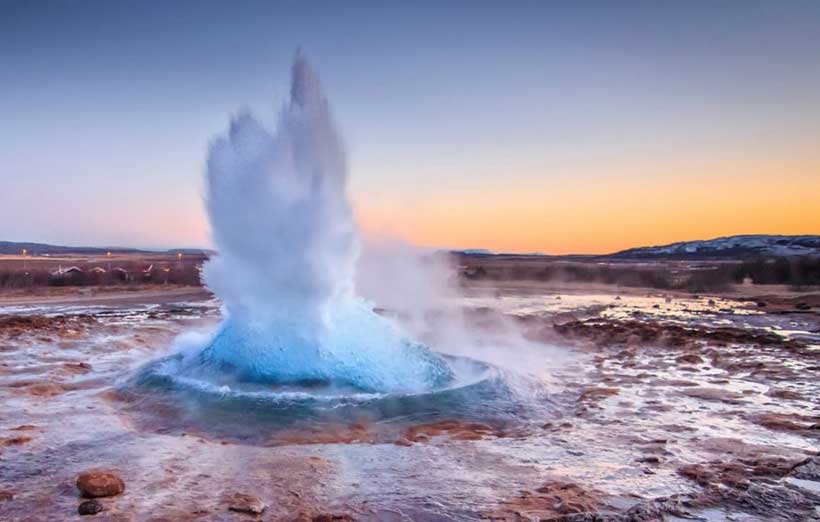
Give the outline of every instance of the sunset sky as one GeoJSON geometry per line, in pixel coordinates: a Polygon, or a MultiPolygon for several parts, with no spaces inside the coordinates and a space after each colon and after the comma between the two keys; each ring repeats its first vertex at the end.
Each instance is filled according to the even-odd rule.
{"type": "Polygon", "coordinates": [[[351,199],[366,233],[394,235],[423,246],[552,253],[604,253],[635,246],[744,233],[820,234],[820,1],[597,2],[392,2],[244,2],[0,1],[0,239],[77,245],[210,246],[208,226],[202,203],[202,176],[208,141],[226,128],[229,117],[244,106],[272,124],[287,95],[290,60],[299,46],[319,73],[349,150],[351,199]]]}

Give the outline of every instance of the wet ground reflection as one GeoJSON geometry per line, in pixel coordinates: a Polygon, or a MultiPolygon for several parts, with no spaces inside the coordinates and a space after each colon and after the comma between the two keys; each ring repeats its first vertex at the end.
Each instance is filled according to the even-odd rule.
{"type": "Polygon", "coordinates": [[[515,316],[543,346],[546,358],[558,347],[571,357],[550,376],[548,393],[528,395],[523,403],[502,386],[511,376],[494,374],[451,394],[419,398],[417,403],[379,397],[339,403],[315,416],[284,415],[265,401],[232,403],[226,398],[160,383],[135,391],[132,379],[147,362],[164,356],[179,332],[212,327],[219,319],[218,303],[207,301],[109,307],[14,308],[0,311],[0,516],[4,520],[62,520],[77,516],[76,473],[95,466],[115,469],[127,484],[125,494],[103,500],[105,510],[96,517],[108,520],[243,520],[249,516],[227,510],[226,498],[236,491],[258,495],[268,506],[262,520],[287,520],[334,515],[359,520],[515,520],[519,517],[559,517],[590,510],[612,517],[625,516],[629,509],[654,509],[671,520],[685,512],[712,520],[807,520],[818,477],[799,464],[819,451],[820,357],[816,349],[817,315],[767,313],[754,304],[712,297],[678,298],[606,295],[525,295],[465,299],[462,306],[515,316]],[[785,497],[792,503],[776,512],[753,501],[750,491],[776,508],[785,497]]]}

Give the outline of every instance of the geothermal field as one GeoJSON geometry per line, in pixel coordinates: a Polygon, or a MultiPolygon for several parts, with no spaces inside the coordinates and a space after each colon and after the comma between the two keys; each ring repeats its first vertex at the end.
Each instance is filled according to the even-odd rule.
{"type": "MultiPolygon", "coordinates": [[[[348,173],[343,145],[318,79],[300,54],[293,62],[290,95],[273,129],[245,111],[210,145],[205,176],[205,200],[216,252],[190,254],[127,254],[135,269],[120,268],[121,280],[98,284],[81,276],[107,277],[121,259],[111,252],[52,260],[47,285],[0,292],[0,521],[67,521],[89,516],[112,521],[553,521],[557,522],[724,521],[804,521],[820,519],[820,297],[815,286],[714,281],[743,265],[617,260],[603,268],[600,260],[420,251],[403,244],[372,244],[359,230],[347,195],[348,173]],[[585,281],[565,275],[618,270],[618,281],[585,281]],[[661,287],[651,279],[664,270],[675,276],[661,287]]],[[[36,262],[25,253],[6,262],[29,279],[36,262]]]]}

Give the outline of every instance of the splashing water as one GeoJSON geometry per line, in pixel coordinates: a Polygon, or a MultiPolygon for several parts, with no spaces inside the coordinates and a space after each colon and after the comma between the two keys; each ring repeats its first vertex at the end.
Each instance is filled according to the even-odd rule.
{"type": "Polygon", "coordinates": [[[454,376],[444,359],[409,339],[395,323],[375,313],[368,303],[354,296],[352,280],[358,249],[358,233],[346,192],[347,172],[345,154],[317,78],[300,54],[293,62],[290,99],[281,112],[276,133],[269,132],[248,112],[232,120],[228,134],[212,142],[207,167],[207,206],[218,255],[205,266],[205,282],[224,302],[227,318],[205,348],[187,366],[186,372],[214,371],[235,375],[243,381],[279,384],[332,383],[369,391],[418,391],[447,384],[454,376]]]}

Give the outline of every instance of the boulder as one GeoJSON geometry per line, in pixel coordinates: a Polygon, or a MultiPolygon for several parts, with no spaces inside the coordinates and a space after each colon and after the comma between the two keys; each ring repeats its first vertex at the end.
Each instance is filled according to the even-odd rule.
{"type": "Polygon", "coordinates": [[[100,512],[104,509],[102,505],[99,501],[95,499],[83,501],[78,507],[78,515],[94,515],[100,512]]]}
{"type": "Polygon", "coordinates": [[[267,507],[262,501],[262,500],[255,496],[241,493],[234,493],[228,500],[228,506],[229,510],[237,512],[258,515],[262,513],[267,507]]]}
{"type": "Polygon", "coordinates": [[[116,474],[109,471],[96,469],[86,471],[80,474],[77,479],[76,484],[82,495],[88,498],[106,497],[113,496],[123,493],[125,489],[125,485],[122,479],[116,474]]]}

